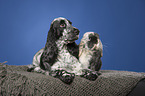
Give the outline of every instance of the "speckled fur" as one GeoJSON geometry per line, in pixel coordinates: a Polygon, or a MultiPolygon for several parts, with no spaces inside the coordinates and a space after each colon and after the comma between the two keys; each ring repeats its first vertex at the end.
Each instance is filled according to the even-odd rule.
{"type": "MultiPolygon", "coordinates": [[[[50,29],[48,33],[47,40],[47,41],[44,48],[43,48],[36,53],[33,59],[33,64],[29,66],[30,71],[34,70],[33,71],[53,76],[60,79],[61,80],[66,83],[69,84],[73,81],[75,75],[80,75],[80,76],[90,80],[96,80],[97,76],[98,78],[98,73],[95,71],[89,69],[89,66],[90,60],[92,57],[93,52],[89,50],[89,49],[84,51],[84,49],[81,50],[80,48],[82,48],[82,44],[85,44],[81,42],[79,47],[75,42],[75,40],[77,40],[79,36],[79,30],[76,28],[72,26],[70,21],[64,18],[60,17],[61,18],[57,18],[52,21],[50,29]],[[81,52],[83,53],[79,53],[79,49],[81,52]],[[91,54],[91,55],[88,54],[92,53],[91,54]],[[80,55],[80,60],[79,58],[80,55]],[[87,60],[82,60],[85,59],[87,60]],[[86,54],[86,58],[85,56],[86,54]],[[86,62],[83,62],[84,61],[86,62]],[[87,62],[89,63],[86,63],[87,62]]],[[[83,42],[85,41],[83,37],[83,42]]],[[[93,60],[92,63],[94,62],[93,60]]]]}
{"type": "Polygon", "coordinates": [[[78,46],[75,42],[75,40],[77,40],[79,36],[79,30],[71,25],[72,23],[68,20],[64,18],[60,17],[55,19],[54,19],[51,24],[49,32],[48,31],[47,41],[44,48],[38,51],[35,55],[33,59],[33,64],[29,66],[29,70],[27,71],[33,71],[46,74],[46,75],[50,75],[58,78],[64,82],[68,84],[69,84],[73,81],[74,77],[74,73],[78,73],[80,69],[79,66],[80,64],[78,58],[79,51],[78,46]]]}
{"type": "Polygon", "coordinates": [[[94,71],[99,71],[101,67],[102,64],[101,59],[101,58],[103,54],[103,46],[100,39],[99,40],[99,35],[97,33],[91,32],[86,32],[81,40],[81,42],[79,46],[79,60],[82,65],[83,68],[86,69],[90,69],[94,71]],[[88,46],[90,41],[91,44],[92,43],[92,46],[90,47],[88,46]],[[92,38],[97,38],[95,39],[94,39],[92,42],[90,37],[91,36],[92,38]]]}

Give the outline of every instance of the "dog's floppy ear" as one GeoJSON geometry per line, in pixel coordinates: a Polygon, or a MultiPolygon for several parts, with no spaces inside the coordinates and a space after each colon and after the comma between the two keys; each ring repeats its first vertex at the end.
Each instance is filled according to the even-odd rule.
{"type": "MultiPolygon", "coordinates": [[[[54,39],[56,39],[56,36],[57,32],[53,25],[54,24],[51,24],[50,29],[48,33],[48,37],[47,40],[50,40],[51,38],[54,39]]],[[[52,40],[54,41],[56,40],[52,40]]]]}
{"type": "MultiPolygon", "coordinates": [[[[64,31],[59,29],[59,24],[51,24],[50,29],[48,33],[50,36],[49,35],[50,39],[52,37],[54,39],[58,40],[60,36],[61,37],[62,36],[62,32],[60,31],[64,31]]],[[[55,21],[55,23],[56,23],[56,22],[55,21]]]]}
{"type": "Polygon", "coordinates": [[[58,30],[54,29],[53,24],[51,24],[49,32],[48,31],[47,41],[45,45],[44,51],[42,55],[41,56],[40,63],[40,67],[44,70],[49,70],[50,72],[50,66],[52,66],[56,61],[57,56],[58,52],[57,45],[56,44],[56,40],[60,38],[57,37],[57,31],[58,30]]]}

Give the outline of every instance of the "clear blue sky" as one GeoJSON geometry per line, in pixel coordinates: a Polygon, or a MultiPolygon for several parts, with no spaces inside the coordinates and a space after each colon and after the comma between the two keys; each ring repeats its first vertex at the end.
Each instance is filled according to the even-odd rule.
{"type": "Polygon", "coordinates": [[[141,72],[145,72],[145,0],[0,0],[0,62],[8,61],[8,65],[26,65],[32,63],[33,55],[40,49],[45,46],[48,31],[50,27],[50,24],[53,19],[57,17],[64,17],[72,21],[74,26],[78,28],[81,31],[79,40],[76,41],[78,45],[84,33],[88,31],[93,31],[99,34],[101,39],[104,46],[104,55],[102,58],[103,65],[102,68],[104,70],[121,70],[141,72]]]}

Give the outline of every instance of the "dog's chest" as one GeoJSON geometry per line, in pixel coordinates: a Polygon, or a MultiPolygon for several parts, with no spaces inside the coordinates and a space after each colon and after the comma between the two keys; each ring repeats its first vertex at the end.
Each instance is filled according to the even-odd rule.
{"type": "Polygon", "coordinates": [[[91,58],[92,58],[93,52],[89,50],[83,50],[83,51],[80,57],[79,58],[80,63],[81,63],[83,68],[86,69],[89,67],[91,58]]]}
{"type": "Polygon", "coordinates": [[[58,57],[58,61],[65,62],[63,63],[69,64],[73,64],[71,63],[75,62],[75,60],[76,58],[70,54],[65,45],[62,49],[63,50],[60,50],[58,57]]]}
{"type": "Polygon", "coordinates": [[[59,52],[58,55],[57,59],[59,59],[56,61],[61,62],[67,65],[69,64],[73,64],[78,61],[76,57],[70,54],[68,50],[67,49],[67,45],[66,47],[65,41],[61,40],[59,40],[55,43],[57,44],[58,52],[59,52]]]}

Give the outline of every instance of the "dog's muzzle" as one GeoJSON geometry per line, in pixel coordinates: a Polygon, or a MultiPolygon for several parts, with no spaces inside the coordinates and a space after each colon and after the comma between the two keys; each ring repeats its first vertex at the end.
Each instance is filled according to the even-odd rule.
{"type": "Polygon", "coordinates": [[[79,31],[80,32],[77,28],[74,28],[74,33],[77,35],[79,35],[79,31]]]}
{"type": "Polygon", "coordinates": [[[75,42],[75,39],[76,41],[79,37],[79,32],[80,32],[77,28],[73,28],[73,31],[71,33],[71,37],[68,39],[66,39],[67,43],[71,43],[75,42]]]}

